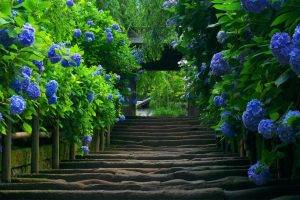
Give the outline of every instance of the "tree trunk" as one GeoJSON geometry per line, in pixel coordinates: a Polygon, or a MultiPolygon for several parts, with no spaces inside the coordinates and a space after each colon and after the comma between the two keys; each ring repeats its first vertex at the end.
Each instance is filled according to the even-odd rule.
{"type": "Polygon", "coordinates": [[[109,147],[111,142],[110,140],[111,134],[111,130],[110,126],[108,126],[107,131],[106,139],[106,143],[107,147],[109,147]]]}
{"type": "Polygon", "coordinates": [[[74,142],[72,142],[70,146],[70,158],[71,160],[75,160],[76,158],[76,146],[74,142]]]}
{"type": "Polygon", "coordinates": [[[7,122],[7,134],[2,136],[3,140],[3,144],[2,159],[2,181],[8,183],[12,182],[11,181],[11,153],[12,135],[12,123],[9,119],[7,122]]]}
{"type": "Polygon", "coordinates": [[[40,173],[39,172],[39,112],[37,108],[37,112],[36,114],[33,118],[33,130],[31,140],[32,144],[31,149],[31,173],[36,174],[40,173]]]}
{"type": "Polygon", "coordinates": [[[97,152],[97,154],[100,150],[100,129],[97,129],[95,135],[94,133],[95,145],[95,152],[97,152]]]}
{"type": "Polygon", "coordinates": [[[101,151],[102,153],[105,149],[105,133],[104,129],[101,129],[101,140],[100,138],[101,146],[101,151]]]}
{"type": "Polygon", "coordinates": [[[59,155],[59,146],[60,142],[59,137],[60,139],[59,132],[59,120],[57,120],[57,124],[56,124],[52,134],[52,168],[55,169],[59,169],[59,164],[60,160],[59,155]]]}

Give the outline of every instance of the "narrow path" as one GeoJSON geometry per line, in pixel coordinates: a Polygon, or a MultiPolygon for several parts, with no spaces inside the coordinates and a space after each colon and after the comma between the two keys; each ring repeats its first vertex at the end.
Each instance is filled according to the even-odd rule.
{"type": "MultiPolygon", "coordinates": [[[[97,154],[93,153],[87,156],[75,160],[62,162],[60,170],[53,170],[45,171],[38,175],[22,175],[17,179],[19,183],[7,184],[0,184],[0,199],[7,200],[29,199],[34,200],[65,200],[69,198],[73,200],[94,200],[98,199],[105,200],[190,200],[209,199],[213,200],[224,199],[270,199],[288,194],[299,194],[299,185],[282,182],[271,182],[268,186],[258,187],[251,183],[246,176],[250,161],[233,153],[224,154],[216,147],[213,133],[207,126],[200,125],[196,118],[181,117],[175,118],[136,117],[116,126],[113,131],[112,138],[113,147],[105,152],[97,154]]],[[[299,195],[293,198],[299,199],[299,195]]]]}

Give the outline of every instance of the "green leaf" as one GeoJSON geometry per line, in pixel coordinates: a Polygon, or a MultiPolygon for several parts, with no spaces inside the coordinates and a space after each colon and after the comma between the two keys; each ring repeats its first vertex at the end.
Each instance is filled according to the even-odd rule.
{"type": "Polygon", "coordinates": [[[287,70],[278,77],[280,78],[277,78],[276,82],[275,80],[275,85],[278,87],[284,83],[289,79],[291,74],[289,73],[291,72],[289,68],[288,70],[287,70]]]}
{"type": "Polygon", "coordinates": [[[273,121],[277,121],[275,120],[279,119],[280,115],[278,112],[273,112],[271,114],[270,112],[270,117],[273,121]]]}
{"type": "Polygon", "coordinates": [[[294,117],[289,117],[288,122],[287,120],[288,125],[293,126],[291,127],[296,127],[300,126],[300,117],[296,116],[292,116],[294,117]]]}
{"type": "Polygon", "coordinates": [[[23,125],[23,130],[28,133],[32,133],[32,128],[28,123],[24,122],[23,125]]]}
{"type": "Polygon", "coordinates": [[[10,16],[11,12],[12,5],[12,1],[10,0],[1,0],[0,3],[0,17],[4,17],[4,18],[8,16],[10,16]]]}

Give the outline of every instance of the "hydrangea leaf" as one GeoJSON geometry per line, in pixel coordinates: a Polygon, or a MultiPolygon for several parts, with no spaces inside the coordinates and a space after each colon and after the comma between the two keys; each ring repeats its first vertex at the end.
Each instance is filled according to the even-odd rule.
{"type": "Polygon", "coordinates": [[[27,133],[32,133],[32,128],[28,123],[24,122],[23,125],[23,130],[27,133]]]}

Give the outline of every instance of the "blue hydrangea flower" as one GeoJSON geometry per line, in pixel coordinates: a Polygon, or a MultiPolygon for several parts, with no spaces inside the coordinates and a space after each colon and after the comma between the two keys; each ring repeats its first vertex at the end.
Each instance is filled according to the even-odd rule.
{"type": "Polygon", "coordinates": [[[213,101],[216,106],[221,107],[225,105],[226,103],[225,97],[224,99],[221,95],[219,96],[215,96],[213,100],[213,101]]]}
{"type": "Polygon", "coordinates": [[[10,37],[7,29],[0,29],[0,44],[1,44],[6,48],[13,44],[14,40],[15,39],[10,37]]]}
{"type": "Polygon", "coordinates": [[[113,95],[111,94],[110,93],[107,97],[107,99],[111,101],[113,99],[113,95]]]}
{"type": "Polygon", "coordinates": [[[112,32],[107,32],[106,35],[106,39],[108,43],[111,43],[113,41],[114,37],[112,32]]]}
{"type": "Polygon", "coordinates": [[[224,122],[220,127],[220,129],[223,135],[231,138],[235,136],[236,134],[234,130],[233,129],[232,125],[227,122],[224,122]]]}
{"type": "Polygon", "coordinates": [[[267,182],[270,178],[270,174],[269,167],[266,165],[258,161],[257,163],[251,166],[250,167],[248,170],[248,175],[249,179],[257,185],[263,185],[267,183],[267,182]]]}
{"type": "Polygon", "coordinates": [[[300,25],[298,25],[295,29],[295,31],[293,35],[293,41],[294,45],[298,48],[300,48],[300,25]]]}
{"type": "Polygon", "coordinates": [[[163,3],[162,7],[164,8],[162,9],[166,9],[176,6],[178,4],[178,0],[165,0],[163,3]]]}
{"type": "Polygon", "coordinates": [[[87,22],[87,25],[91,26],[95,25],[93,21],[94,20],[88,19],[90,20],[87,20],[86,24],[87,22]]]}
{"type": "Polygon", "coordinates": [[[22,114],[26,108],[26,103],[23,97],[21,96],[13,95],[15,96],[13,96],[9,99],[10,101],[10,110],[11,114],[16,115],[22,114]]]}
{"type": "Polygon", "coordinates": [[[72,61],[71,64],[73,66],[79,67],[81,63],[81,55],[77,53],[76,53],[72,55],[71,58],[72,61]]]}
{"type": "Polygon", "coordinates": [[[30,83],[27,88],[26,92],[29,97],[34,100],[38,99],[41,95],[40,88],[35,83],[31,82],[30,83]]]}
{"type": "Polygon", "coordinates": [[[84,155],[88,155],[90,151],[88,146],[82,146],[81,149],[84,155]]]}
{"type": "Polygon", "coordinates": [[[92,137],[90,136],[84,136],[83,140],[83,144],[86,146],[90,144],[92,141],[92,137]]]}
{"type": "Polygon", "coordinates": [[[295,133],[293,128],[289,126],[282,124],[281,124],[277,127],[276,132],[276,133],[281,141],[284,143],[290,144],[291,143],[295,142],[295,133]]]}
{"type": "Polygon", "coordinates": [[[254,13],[259,13],[266,9],[269,5],[268,0],[241,0],[242,5],[247,12],[254,13]]]}
{"type": "Polygon", "coordinates": [[[49,105],[56,104],[57,103],[57,99],[58,99],[56,94],[54,94],[50,97],[48,97],[48,103],[49,105]]]}
{"type": "Polygon", "coordinates": [[[21,32],[18,37],[18,41],[19,41],[21,45],[26,46],[30,46],[34,43],[35,39],[35,30],[30,24],[26,23],[23,27],[21,32]]]}
{"type": "Polygon", "coordinates": [[[97,76],[102,75],[103,71],[103,68],[100,64],[95,72],[93,72],[93,76],[97,76]]]}
{"type": "Polygon", "coordinates": [[[16,2],[19,4],[23,3],[25,1],[23,0],[17,0],[16,2]]]}
{"type": "Polygon", "coordinates": [[[46,84],[45,89],[46,87],[46,96],[48,97],[52,97],[55,93],[56,95],[56,93],[58,89],[58,82],[55,80],[51,80],[46,84]]]}
{"type": "Polygon", "coordinates": [[[121,80],[121,76],[119,75],[117,75],[115,76],[117,81],[120,81],[121,80]]]}
{"type": "Polygon", "coordinates": [[[0,122],[4,121],[4,119],[2,113],[0,113],[0,122]]]}
{"type": "Polygon", "coordinates": [[[51,63],[57,63],[61,61],[62,57],[61,55],[56,52],[59,51],[61,48],[61,46],[57,44],[53,44],[49,49],[48,53],[48,57],[49,57],[51,63]]]}
{"type": "Polygon", "coordinates": [[[118,95],[119,103],[121,104],[125,103],[125,98],[120,94],[118,95]]]}
{"type": "Polygon", "coordinates": [[[126,119],[127,118],[123,115],[121,115],[119,116],[120,122],[124,122],[126,119]]]}
{"type": "Polygon", "coordinates": [[[40,73],[43,73],[44,71],[45,70],[43,61],[40,61],[34,60],[33,63],[38,69],[40,73]]]}
{"type": "Polygon", "coordinates": [[[283,119],[283,124],[289,125],[288,124],[288,122],[291,117],[295,117],[300,118],[300,111],[295,110],[295,111],[290,110],[290,111],[287,112],[287,115],[286,113],[283,119]]]}
{"type": "Polygon", "coordinates": [[[21,90],[26,91],[30,83],[30,78],[28,76],[24,76],[21,82],[21,90]]]}
{"type": "Polygon", "coordinates": [[[87,95],[87,99],[89,103],[92,103],[95,97],[95,95],[94,91],[89,91],[87,95]]]}
{"type": "Polygon", "coordinates": [[[19,93],[20,92],[22,88],[21,84],[21,80],[17,78],[15,78],[11,84],[11,88],[15,90],[16,93],[19,93]]]}
{"type": "Polygon", "coordinates": [[[178,45],[179,44],[177,40],[173,40],[170,44],[172,47],[173,48],[175,49],[178,45]]]}
{"type": "Polygon", "coordinates": [[[198,72],[200,75],[204,74],[207,68],[207,67],[206,63],[202,63],[200,67],[198,68],[198,72]]]}
{"type": "Polygon", "coordinates": [[[270,44],[270,48],[273,54],[279,62],[279,63],[284,64],[288,64],[290,59],[290,54],[292,50],[293,46],[292,40],[288,34],[283,32],[284,33],[275,33],[272,37],[270,44]]]}
{"type": "Polygon", "coordinates": [[[264,118],[265,112],[263,108],[263,104],[258,100],[256,99],[254,99],[247,103],[246,111],[243,113],[242,118],[243,123],[246,128],[254,132],[258,130],[258,126],[261,120],[264,118]]]}
{"type": "Polygon", "coordinates": [[[178,21],[178,17],[173,17],[169,19],[166,21],[166,27],[170,27],[176,25],[178,21]]]}
{"type": "Polygon", "coordinates": [[[72,61],[71,61],[66,58],[65,58],[61,60],[61,65],[64,67],[68,67],[72,66],[72,61]]]}
{"type": "Polygon", "coordinates": [[[121,30],[120,26],[117,24],[113,24],[112,27],[113,30],[120,32],[121,30]]]}
{"type": "Polygon", "coordinates": [[[300,75],[300,48],[296,48],[297,47],[293,48],[293,49],[290,54],[290,58],[289,63],[290,61],[291,69],[298,75],[300,75]]]}
{"type": "Polygon", "coordinates": [[[210,66],[211,70],[211,73],[216,76],[220,76],[225,74],[229,72],[229,66],[228,62],[224,59],[222,53],[220,52],[213,55],[210,66]]]}
{"type": "Polygon", "coordinates": [[[221,30],[222,31],[219,31],[216,37],[218,42],[221,44],[225,43],[226,39],[227,41],[227,37],[228,37],[226,32],[221,30]]]}
{"type": "Polygon", "coordinates": [[[93,32],[88,32],[90,31],[86,32],[85,33],[85,38],[86,42],[91,42],[95,40],[95,37],[93,32]]]}
{"type": "Polygon", "coordinates": [[[227,111],[223,111],[220,115],[220,116],[222,120],[227,119],[230,115],[231,117],[231,112],[227,111]]]}
{"type": "Polygon", "coordinates": [[[24,76],[22,77],[30,77],[32,73],[32,69],[27,66],[23,66],[20,71],[22,72],[20,73],[24,76]]]}
{"type": "Polygon", "coordinates": [[[105,75],[105,80],[108,81],[110,80],[111,76],[108,74],[105,75]]]}
{"type": "Polygon", "coordinates": [[[66,3],[66,4],[68,7],[72,7],[74,5],[74,1],[72,0],[67,0],[66,3]]]}
{"type": "Polygon", "coordinates": [[[74,35],[73,33],[74,38],[77,38],[81,37],[82,33],[83,32],[79,29],[74,29],[74,35]]]}
{"type": "Polygon", "coordinates": [[[275,133],[276,128],[274,124],[273,120],[269,119],[265,119],[261,120],[258,126],[258,133],[262,135],[263,137],[263,138],[267,139],[271,139],[273,135],[274,131],[275,133]]]}

